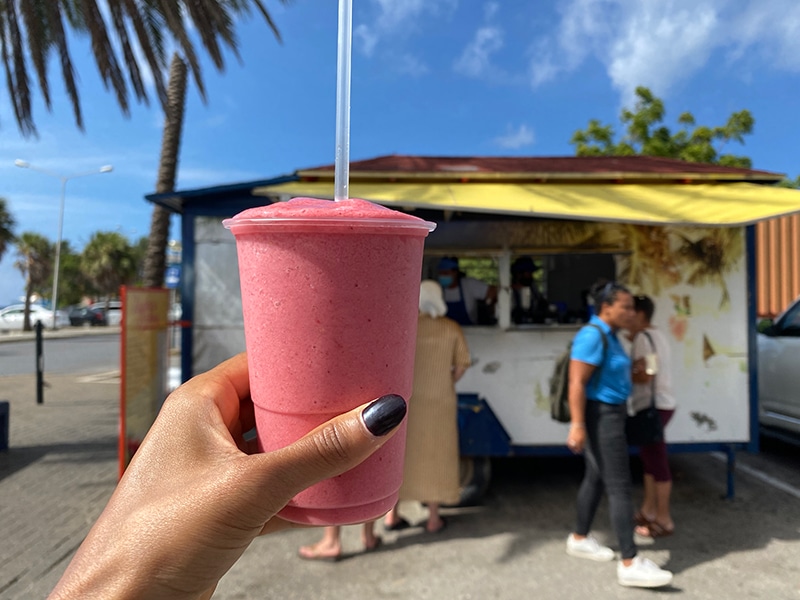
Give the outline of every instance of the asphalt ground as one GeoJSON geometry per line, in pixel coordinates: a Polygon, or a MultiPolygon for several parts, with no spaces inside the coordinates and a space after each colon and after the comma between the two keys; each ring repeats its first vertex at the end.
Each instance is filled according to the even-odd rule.
{"type": "MultiPolygon", "coordinates": [[[[67,327],[55,330],[47,329],[43,329],[42,334],[44,340],[51,339],[63,339],[75,337],[111,335],[121,333],[121,327],[117,326],[94,327],[84,326],[79,326],[75,327],[67,327]]],[[[36,332],[10,331],[0,331],[0,344],[29,341],[35,340],[36,332]]]]}
{"type": "MultiPolygon", "coordinates": [[[[615,563],[595,563],[569,557],[564,552],[565,539],[573,524],[575,495],[583,466],[578,458],[522,458],[495,460],[491,489],[480,507],[445,509],[449,524],[444,533],[428,534],[420,527],[389,533],[379,526],[383,547],[368,554],[361,552],[358,526],[344,528],[345,559],[335,563],[308,562],[297,558],[297,547],[317,540],[321,531],[313,529],[287,531],[257,540],[221,582],[215,599],[454,599],[633,599],[657,597],[787,599],[800,599],[800,495],[794,486],[781,488],[749,467],[737,473],[735,500],[721,499],[726,489],[726,464],[710,454],[673,455],[675,535],[641,546],[641,554],[676,572],[673,586],[659,590],[628,589],[616,584],[615,563]]],[[[52,588],[113,490],[117,478],[118,376],[113,372],[104,374],[46,376],[45,404],[35,404],[35,375],[0,376],[0,400],[10,401],[10,449],[0,453],[0,599],[43,599],[52,588]]],[[[597,537],[615,547],[604,503],[595,523],[597,537]]],[[[405,503],[400,511],[415,524],[425,520],[425,508],[405,503]]]]}

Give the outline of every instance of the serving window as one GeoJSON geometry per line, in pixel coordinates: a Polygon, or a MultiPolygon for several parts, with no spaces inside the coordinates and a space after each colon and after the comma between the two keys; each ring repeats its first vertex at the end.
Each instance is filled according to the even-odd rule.
{"type": "Polygon", "coordinates": [[[618,276],[616,256],[629,253],[619,229],[598,223],[513,217],[498,215],[473,215],[458,213],[443,219],[437,217],[437,227],[426,240],[426,253],[423,277],[436,279],[438,262],[443,256],[457,257],[460,271],[466,276],[475,278],[496,287],[497,300],[483,312],[480,324],[507,328],[542,325],[572,324],[584,322],[589,318],[587,295],[592,285],[600,279],[613,280],[618,276]]]}

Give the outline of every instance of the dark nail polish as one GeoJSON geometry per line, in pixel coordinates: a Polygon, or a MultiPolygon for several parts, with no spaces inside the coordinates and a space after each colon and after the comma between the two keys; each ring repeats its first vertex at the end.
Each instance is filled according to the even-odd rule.
{"type": "Polygon", "coordinates": [[[362,413],[363,420],[367,428],[374,436],[379,437],[387,434],[402,422],[407,410],[406,402],[401,396],[394,394],[389,394],[381,397],[374,401],[365,408],[362,413]]]}

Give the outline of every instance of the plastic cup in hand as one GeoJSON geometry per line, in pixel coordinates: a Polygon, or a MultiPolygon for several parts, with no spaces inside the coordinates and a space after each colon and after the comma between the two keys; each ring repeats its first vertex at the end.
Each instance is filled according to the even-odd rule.
{"type": "Polygon", "coordinates": [[[657,374],[658,370],[658,364],[657,355],[654,353],[647,353],[645,356],[645,373],[650,376],[657,374]]]}
{"type": "MultiPolygon", "coordinates": [[[[302,198],[245,211],[224,223],[236,236],[249,373],[260,449],[267,452],[288,445],[332,417],[386,394],[397,394],[408,400],[412,389],[421,266],[424,240],[435,224],[361,200],[330,201],[302,198]]],[[[279,513],[282,518],[299,523],[322,525],[357,523],[381,516],[396,503],[402,476],[405,442],[405,423],[400,431],[365,462],[340,476],[323,481],[298,495],[279,513]]]]}

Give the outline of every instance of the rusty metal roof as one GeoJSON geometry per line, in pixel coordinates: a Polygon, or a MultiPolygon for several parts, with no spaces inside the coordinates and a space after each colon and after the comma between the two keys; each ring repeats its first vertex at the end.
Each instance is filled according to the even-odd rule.
{"type": "MultiPolygon", "coordinates": [[[[777,182],[784,178],[783,174],[767,171],[691,162],[652,156],[527,157],[421,156],[392,154],[349,163],[351,178],[404,177],[490,179],[523,179],[531,181],[545,181],[569,179],[610,180],[658,180],[683,181],[687,180],[777,182]]],[[[301,178],[328,177],[333,176],[334,164],[297,170],[301,178]]]]}

